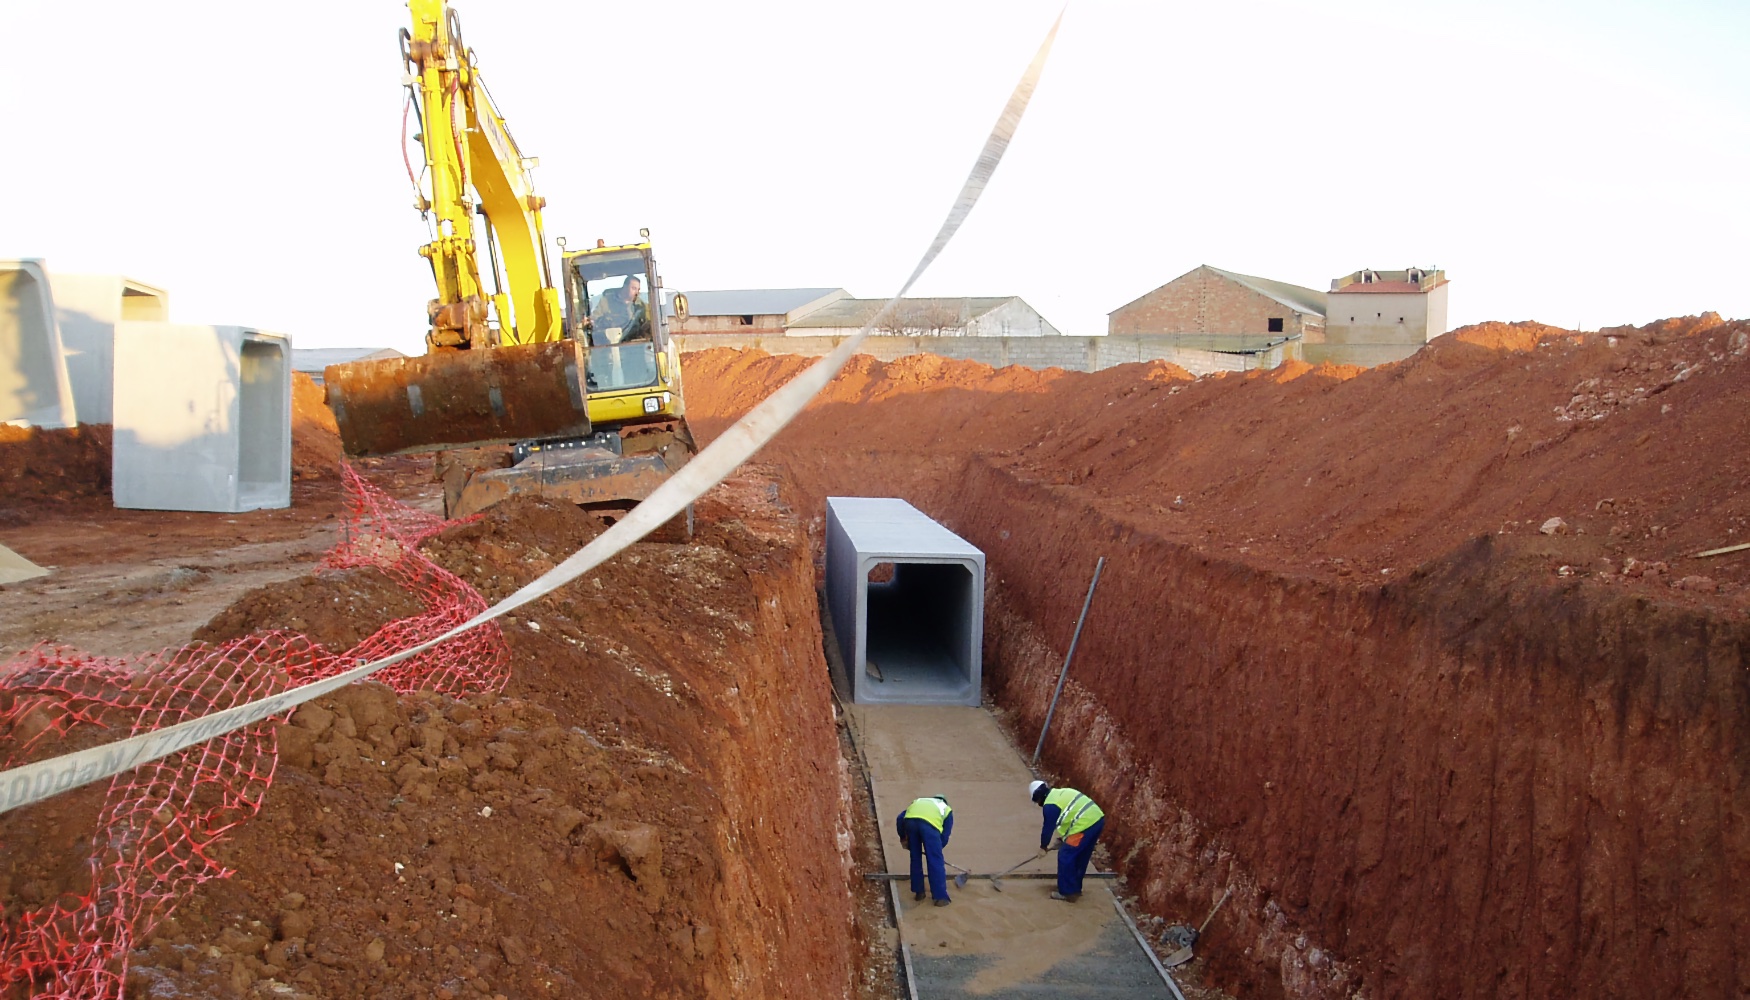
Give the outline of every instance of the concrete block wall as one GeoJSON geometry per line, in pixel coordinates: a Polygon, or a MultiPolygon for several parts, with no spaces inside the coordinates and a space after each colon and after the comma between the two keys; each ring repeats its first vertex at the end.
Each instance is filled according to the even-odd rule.
{"type": "Polygon", "coordinates": [[[1283,319],[1283,335],[1315,336],[1322,327],[1317,317],[1297,318],[1296,311],[1278,301],[1232,281],[1206,267],[1200,267],[1114,311],[1109,318],[1110,335],[1141,335],[1166,332],[1249,335],[1268,334],[1270,318],[1283,319]]]}
{"type": "MultiPolygon", "coordinates": [[[[913,337],[872,335],[863,342],[859,352],[886,362],[921,353],[984,363],[996,367],[1015,365],[1038,369],[1054,367],[1077,371],[1093,371],[1139,361],[1167,361],[1198,375],[1276,367],[1299,355],[1300,343],[1294,340],[1258,355],[1244,355],[1182,348],[1172,335],[1088,337],[913,337]]],[[[711,335],[677,336],[678,349],[684,353],[722,347],[813,357],[823,356],[837,347],[844,337],[810,337],[711,335]]]]}
{"type": "Polygon", "coordinates": [[[124,320],[115,325],[114,435],[112,481],[114,504],[122,508],[229,512],[290,506],[292,344],[288,336],[233,326],[207,326],[124,320]]]}

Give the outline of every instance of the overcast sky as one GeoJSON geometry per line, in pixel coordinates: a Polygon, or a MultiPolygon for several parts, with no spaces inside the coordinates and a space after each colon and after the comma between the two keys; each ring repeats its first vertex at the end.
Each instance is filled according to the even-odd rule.
{"type": "MultiPolygon", "coordinates": [[[[1107,312],[1201,263],[1324,289],[1332,277],[1363,267],[1441,266],[1450,277],[1452,322],[1529,319],[1587,328],[1706,311],[1750,317],[1750,73],[1750,2],[1534,0],[1416,3],[1237,0],[1219,4],[1074,0],[1034,104],[984,200],[916,294],[1023,296],[1066,333],[1103,333],[1107,312]]],[[[1007,94],[1060,6],[1056,0],[835,3],[606,3],[458,0],[465,37],[549,201],[549,236],[625,243],[649,226],[670,289],[842,286],[865,298],[891,295],[931,238],[1007,94]]],[[[45,257],[50,270],[117,271],[170,289],[174,319],[283,329],[301,346],[420,346],[432,278],[415,249],[427,239],[399,153],[403,89],[394,33],[409,17],[401,2],[2,2],[0,6],[0,85],[9,98],[0,256],[45,257]]]]}

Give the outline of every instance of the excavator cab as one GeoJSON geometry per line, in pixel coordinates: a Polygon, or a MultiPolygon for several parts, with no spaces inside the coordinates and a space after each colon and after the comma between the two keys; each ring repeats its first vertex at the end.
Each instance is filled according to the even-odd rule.
{"type": "MultiPolygon", "coordinates": [[[[648,243],[609,247],[600,241],[596,248],[562,253],[565,297],[564,341],[586,359],[583,373],[589,432],[520,441],[513,447],[508,468],[484,468],[464,454],[440,463],[448,516],[466,516],[514,493],[533,493],[571,502],[613,519],[644,499],[697,452],[684,418],[678,351],[668,332],[660,277],[648,243]]],[[[664,537],[687,537],[690,533],[690,511],[683,524],[672,525],[664,537]]],[[[677,297],[683,316],[685,297],[677,297]]]]}
{"type": "Polygon", "coordinates": [[[566,300],[565,336],[586,346],[589,417],[596,426],[613,428],[679,420],[682,416],[678,355],[668,332],[660,277],[648,242],[633,245],[564,252],[563,260],[566,300]]]}

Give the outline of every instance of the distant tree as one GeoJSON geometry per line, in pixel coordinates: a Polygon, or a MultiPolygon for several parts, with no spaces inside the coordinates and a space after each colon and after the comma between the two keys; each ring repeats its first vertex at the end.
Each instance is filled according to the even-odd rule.
{"type": "Polygon", "coordinates": [[[895,336],[964,336],[967,321],[960,305],[953,300],[935,299],[904,299],[891,310],[878,327],[879,333],[895,336]]]}

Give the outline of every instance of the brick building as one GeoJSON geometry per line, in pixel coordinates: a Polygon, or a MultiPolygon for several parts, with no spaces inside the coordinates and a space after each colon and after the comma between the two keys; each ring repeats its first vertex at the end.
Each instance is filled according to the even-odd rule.
{"type": "Polygon", "coordinates": [[[1197,335],[1297,339],[1316,343],[1323,339],[1326,316],[1326,293],[1283,282],[1230,272],[1203,265],[1109,313],[1108,334],[1115,335],[1191,334],[1197,335]]]}

